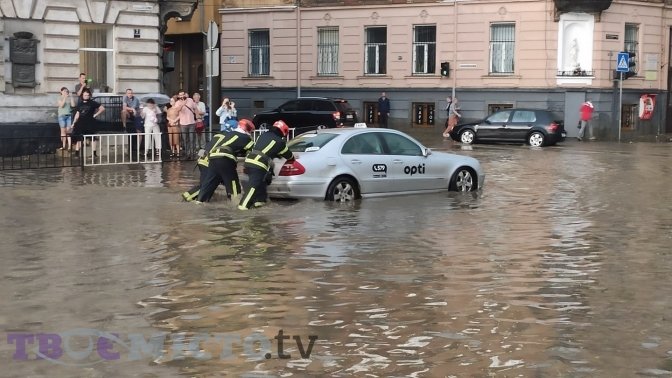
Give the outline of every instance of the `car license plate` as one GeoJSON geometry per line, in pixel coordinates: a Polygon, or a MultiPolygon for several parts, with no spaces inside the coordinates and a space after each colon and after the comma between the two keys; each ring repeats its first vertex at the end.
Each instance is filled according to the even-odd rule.
{"type": "Polygon", "coordinates": [[[346,119],[352,119],[353,117],[353,115],[349,114],[347,114],[346,117],[346,119]]]}
{"type": "Polygon", "coordinates": [[[566,137],[567,133],[566,135],[566,132],[562,132],[561,136],[562,134],[562,137],[566,137]]]}

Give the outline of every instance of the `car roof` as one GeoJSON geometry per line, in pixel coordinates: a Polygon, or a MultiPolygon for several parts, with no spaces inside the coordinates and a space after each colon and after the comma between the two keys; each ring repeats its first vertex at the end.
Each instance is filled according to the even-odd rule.
{"type": "MultiPolygon", "coordinates": [[[[299,97],[294,100],[330,100],[333,101],[347,102],[347,100],[342,98],[338,98],[322,97],[299,97]]],[[[293,101],[293,100],[289,100],[289,101],[293,101]]]]}
{"type": "Polygon", "coordinates": [[[358,128],[347,127],[343,128],[334,128],[310,131],[297,136],[298,137],[304,134],[311,134],[309,133],[318,134],[328,134],[349,135],[353,135],[373,131],[381,132],[382,131],[394,133],[404,135],[408,135],[402,132],[393,129],[385,128],[358,128]]]}

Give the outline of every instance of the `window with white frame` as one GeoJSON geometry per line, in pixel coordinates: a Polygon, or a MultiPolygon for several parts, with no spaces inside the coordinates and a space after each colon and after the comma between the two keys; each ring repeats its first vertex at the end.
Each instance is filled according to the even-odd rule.
{"type": "Polygon", "coordinates": [[[365,50],[365,74],[372,75],[380,75],[386,73],[387,29],[385,26],[381,27],[378,26],[374,27],[367,27],[365,30],[366,37],[365,50]]]}
{"type": "Polygon", "coordinates": [[[490,24],[490,74],[510,74],[514,73],[515,30],[515,24],[511,23],[490,24]]]}
{"type": "Polygon", "coordinates": [[[106,92],[113,92],[115,79],[114,76],[114,54],[112,34],[112,29],[107,26],[84,24],[80,24],[80,45],[79,49],[80,61],[80,72],[86,73],[88,79],[92,80],[88,86],[95,91],[106,92]]]}
{"type": "Polygon", "coordinates": [[[413,74],[431,74],[435,73],[436,67],[436,25],[414,25],[413,42],[413,74]]]}
{"type": "Polygon", "coordinates": [[[249,51],[248,72],[248,76],[266,76],[270,75],[270,34],[268,29],[262,30],[250,30],[248,33],[248,38],[249,42],[248,47],[249,51]]]}
{"type": "Polygon", "coordinates": [[[639,36],[639,25],[635,24],[626,23],[625,26],[624,49],[625,52],[634,53],[635,55],[633,60],[636,63],[632,70],[637,73],[637,65],[638,60],[637,57],[639,44],[638,40],[639,36]]]}
{"type": "Polygon", "coordinates": [[[318,30],[318,43],[317,47],[318,51],[318,61],[317,74],[325,76],[338,75],[339,36],[339,31],[338,27],[320,27],[318,30]]]}

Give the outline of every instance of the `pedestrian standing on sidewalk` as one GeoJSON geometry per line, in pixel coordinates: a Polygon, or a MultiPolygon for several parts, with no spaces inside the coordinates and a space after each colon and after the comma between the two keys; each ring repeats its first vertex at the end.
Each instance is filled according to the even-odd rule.
{"type": "Polygon", "coordinates": [[[153,153],[155,157],[159,157],[162,149],[161,134],[160,128],[158,122],[158,113],[160,110],[156,107],[155,102],[151,97],[146,101],[146,105],[142,111],[142,117],[144,120],[145,144],[145,155],[147,158],[151,158],[153,153]]]}
{"type": "Polygon", "coordinates": [[[459,106],[457,97],[453,97],[451,101],[447,105],[446,109],[448,116],[448,124],[446,129],[443,134],[444,137],[449,137],[450,133],[453,129],[458,123],[462,115],[458,112],[459,106]]]}
{"type": "MultiPolygon", "coordinates": [[[[87,88],[82,91],[82,96],[80,102],[76,107],[76,111],[72,125],[73,129],[72,135],[76,142],[75,149],[75,156],[79,156],[79,153],[84,135],[97,133],[96,124],[96,119],[105,109],[101,104],[91,99],[91,91],[87,88]]],[[[93,137],[92,143],[91,143],[94,157],[97,157],[96,145],[97,137],[93,137]]]]}
{"type": "Polygon", "coordinates": [[[192,95],[193,100],[196,104],[197,109],[196,112],[196,124],[195,128],[196,136],[196,149],[197,151],[201,149],[205,146],[205,132],[206,126],[204,122],[204,118],[206,111],[206,107],[205,103],[201,101],[200,93],[197,92],[192,95]]]}
{"type": "Polygon", "coordinates": [[[593,134],[592,126],[590,124],[593,115],[594,107],[591,101],[586,101],[581,105],[580,112],[580,127],[578,139],[580,141],[582,141],[586,133],[586,129],[588,129],[588,135],[590,140],[594,140],[595,138],[593,134]]]}
{"type": "Polygon", "coordinates": [[[390,112],[390,101],[385,92],[381,92],[381,96],[378,100],[378,117],[380,127],[388,128],[388,120],[390,112]]]}
{"type": "Polygon", "coordinates": [[[62,141],[62,150],[67,150],[71,149],[71,139],[69,135],[72,130],[72,111],[77,106],[74,98],[66,87],[61,87],[60,96],[58,100],[58,120],[60,129],[60,133],[62,141]]]}
{"type": "Polygon", "coordinates": [[[178,100],[175,105],[179,115],[179,119],[181,138],[183,145],[183,150],[187,157],[195,157],[195,131],[197,104],[187,95],[185,91],[179,91],[178,96],[178,100]]]}

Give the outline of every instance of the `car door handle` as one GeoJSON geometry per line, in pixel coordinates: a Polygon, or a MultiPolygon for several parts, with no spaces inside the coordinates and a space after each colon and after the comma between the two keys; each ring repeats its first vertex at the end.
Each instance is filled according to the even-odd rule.
{"type": "Polygon", "coordinates": [[[394,162],[392,163],[397,164],[403,164],[403,161],[396,159],[392,161],[394,162]]]}
{"type": "Polygon", "coordinates": [[[363,162],[360,160],[356,159],[352,159],[351,162],[353,164],[360,164],[363,162]]]}

